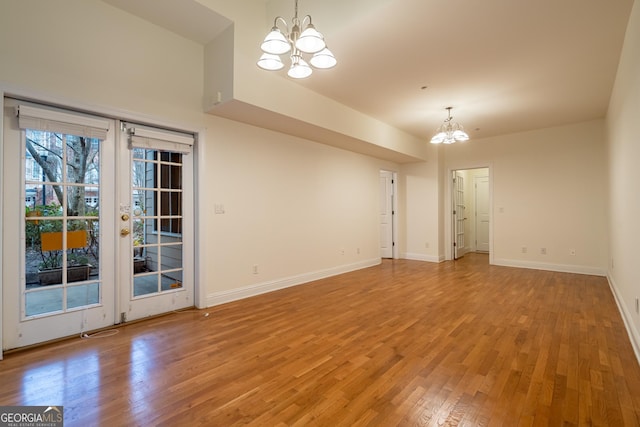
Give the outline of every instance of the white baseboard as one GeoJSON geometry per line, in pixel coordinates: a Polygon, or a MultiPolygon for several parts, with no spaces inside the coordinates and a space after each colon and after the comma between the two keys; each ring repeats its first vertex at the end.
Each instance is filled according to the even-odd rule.
{"type": "Polygon", "coordinates": [[[436,256],[423,254],[411,253],[404,253],[400,255],[402,259],[421,261],[433,262],[437,263],[445,261],[444,260],[444,256],[436,256]]]}
{"type": "Polygon", "coordinates": [[[623,303],[619,295],[614,279],[609,275],[607,275],[607,279],[625,326],[634,352],[639,363],[640,363],[640,335],[633,322],[631,314],[623,303]]]}
{"type": "Polygon", "coordinates": [[[207,295],[206,300],[206,307],[210,307],[242,299],[286,288],[337,275],[381,264],[381,258],[375,258],[351,264],[344,265],[322,270],[256,284],[237,289],[212,293],[207,295]]]}
{"type": "Polygon", "coordinates": [[[552,264],[548,263],[540,263],[520,260],[500,259],[495,259],[494,257],[493,264],[495,265],[513,267],[561,272],[590,275],[601,276],[606,276],[606,271],[600,268],[575,265],[552,264]]]}

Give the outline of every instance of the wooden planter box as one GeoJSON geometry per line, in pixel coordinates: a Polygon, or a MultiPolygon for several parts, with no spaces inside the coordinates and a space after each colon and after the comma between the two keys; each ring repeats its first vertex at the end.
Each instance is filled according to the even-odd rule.
{"type": "MultiPolygon", "coordinates": [[[[67,268],[67,283],[88,280],[92,265],[83,265],[81,266],[73,266],[67,268]]],[[[62,284],[62,268],[57,268],[55,269],[40,270],[38,273],[40,285],[62,284]]]]}
{"type": "Polygon", "coordinates": [[[133,262],[134,260],[134,273],[138,273],[145,272],[146,270],[146,259],[141,257],[134,257],[133,262]]]}

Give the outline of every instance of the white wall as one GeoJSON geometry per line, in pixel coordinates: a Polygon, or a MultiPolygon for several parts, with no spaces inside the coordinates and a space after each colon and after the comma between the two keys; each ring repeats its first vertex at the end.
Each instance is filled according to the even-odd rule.
{"type": "Polygon", "coordinates": [[[393,164],[350,152],[222,119],[212,117],[206,122],[211,129],[207,149],[211,153],[202,179],[206,189],[202,195],[203,213],[208,218],[203,233],[207,238],[206,277],[212,279],[208,286],[210,304],[236,299],[251,293],[259,292],[379,263],[379,216],[380,212],[379,169],[397,169],[393,164]],[[215,214],[215,205],[223,205],[225,214],[215,214]],[[254,274],[253,267],[258,265],[258,274],[254,274]]]}
{"type": "Polygon", "coordinates": [[[438,200],[439,182],[437,174],[438,170],[432,162],[402,164],[401,169],[402,173],[399,178],[399,184],[402,203],[399,214],[403,219],[401,233],[403,237],[400,255],[402,258],[435,262],[442,261],[439,249],[439,205],[438,200]]]}
{"type": "Polygon", "coordinates": [[[610,174],[609,181],[609,219],[608,230],[610,238],[610,251],[608,277],[613,288],[636,350],[636,354],[640,359],[640,315],[636,309],[636,298],[640,297],[640,270],[638,266],[638,254],[636,246],[640,232],[640,168],[638,164],[640,157],[640,73],[640,4],[637,0],[634,5],[628,26],[615,84],[610,103],[607,119],[608,153],[610,174]]]}
{"type": "Polygon", "coordinates": [[[423,142],[429,151],[429,157],[434,161],[403,164],[399,167],[401,172],[398,177],[400,198],[399,215],[402,220],[400,227],[400,254],[402,258],[435,262],[442,261],[440,220],[441,216],[439,151],[436,146],[423,142]]]}
{"type": "Polygon", "coordinates": [[[35,94],[62,98],[83,104],[115,107],[123,110],[165,119],[178,123],[200,123],[203,73],[203,47],[99,1],[72,0],[50,1],[25,0],[3,2],[0,11],[0,83],[30,91],[35,94]]]}
{"type": "Polygon", "coordinates": [[[472,141],[444,147],[445,167],[446,171],[487,165],[491,166],[493,246],[492,250],[493,262],[497,264],[604,275],[607,256],[606,217],[606,171],[604,121],[599,120],[472,141]],[[540,254],[541,248],[546,248],[547,255],[540,254]],[[522,253],[522,246],[527,246],[527,253],[522,253]],[[569,255],[573,248],[577,254],[569,255]]]}

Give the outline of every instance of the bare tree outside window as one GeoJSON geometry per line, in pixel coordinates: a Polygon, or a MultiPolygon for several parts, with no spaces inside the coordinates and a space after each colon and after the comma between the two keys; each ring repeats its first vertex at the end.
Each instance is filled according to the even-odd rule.
{"type": "MultiPolygon", "coordinates": [[[[98,140],[79,136],[65,135],[54,133],[35,131],[27,131],[26,150],[43,171],[43,181],[51,182],[56,198],[53,202],[62,206],[63,194],[62,186],[56,184],[62,180],[63,154],[59,148],[64,144],[66,151],[66,182],[77,184],[97,184],[99,173],[99,151],[98,140]]],[[[82,185],[68,186],[67,211],[67,216],[85,216],[88,207],[85,200],[86,187],[82,185]]]]}
{"type": "MultiPolygon", "coordinates": [[[[25,225],[26,251],[26,276],[28,285],[44,285],[42,272],[46,270],[67,269],[66,277],[68,282],[76,280],[71,276],[70,268],[79,265],[93,266],[97,275],[99,258],[99,212],[100,140],[81,136],[26,129],[25,197],[27,221],[25,225]],[[59,237],[64,230],[66,232],[64,240],[60,236],[60,244],[52,244],[44,239],[57,232],[59,237]],[[34,172],[38,168],[41,172],[41,178],[34,172]]],[[[56,278],[53,283],[61,283],[62,279],[56,278]]]]}

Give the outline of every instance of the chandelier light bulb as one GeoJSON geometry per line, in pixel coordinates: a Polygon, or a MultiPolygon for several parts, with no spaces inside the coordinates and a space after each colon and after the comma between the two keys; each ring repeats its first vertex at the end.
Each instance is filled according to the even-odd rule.
{"type": "Polygon", "coordinates": [[[439,144],[444,142],[445,141],[446,135],[444,132],[439,132],[431,138],[431,143],[435,144],[439,144]]]}
{"type": "Polygon", "coordinates": [[[284,68],[284,63],[281,61],[280,56],[272,54],[267,53],[263,53],[259,60],[256,64],[262,69],[270,71],[276,71],[284,68]]]}
{"type": "Polygon", "coordinates": [[[296,55],[292,55],[292,64],[288,72],[288,76],[292,78],[299,79],[305,78],[310,76],[313,72],[311,68],[304,59],[296,55]]]}
{"type": "Polygon", "coordinates": [[[323,35],[315,29],[315,28],[310,22],[305,30],[301,33],[299,37],[295,43],[296,48],[302,52],[311,54],[319,52],[325,48],[326,46],[323,35]]]}
{"type": "Polygon", "coordinates": [[[313,56],[310,60],[311,65],[316,68],[321,69],[327,69],[331,68],[335,66],[337,62],[334,56],[330,50],[325,47],[325,48],[313,55],[313,56]]]}
{"type": "Polygon", "coordinates": [[[455,140],[458,141],[465,141],[469,140],[469,136],[468,135],[462,128],[462,126],[460,126],[460,128],[455,130],[452,135],[455,140]]]}
{"type": "Polygon", "coordinates": [[[291,50],[291,46],[289,42],[283,33],[282,33],[275,25],[267,35],[261,45],[263,52],[275,55],[285,54],[291,50]]]}

